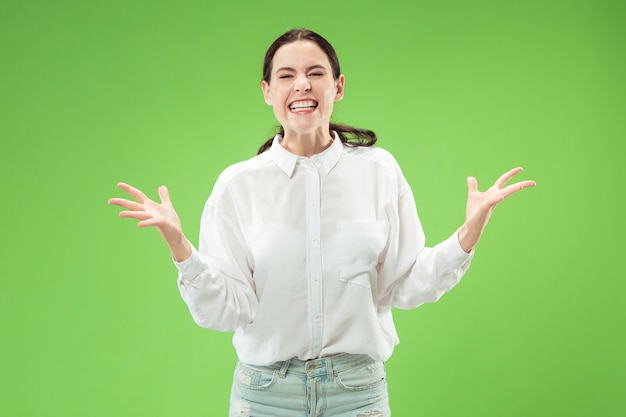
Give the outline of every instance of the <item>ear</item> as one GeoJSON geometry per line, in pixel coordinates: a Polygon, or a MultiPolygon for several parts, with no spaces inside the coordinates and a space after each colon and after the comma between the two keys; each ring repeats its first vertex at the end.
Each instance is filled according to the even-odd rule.
{"type": "Polygon", "coordinates": [[[272,105],[272,103],[269,83],[264,80],[261,82],[261,86],[266,104],[271,105],[272,105]]]}
{"type": "Polygon", "coordinates": [[[335,98],[335,101],[341,101],[344,95],[345,83],[345,77],[342,73],[337,80],[336,83],[337,90],[335,98]]]}

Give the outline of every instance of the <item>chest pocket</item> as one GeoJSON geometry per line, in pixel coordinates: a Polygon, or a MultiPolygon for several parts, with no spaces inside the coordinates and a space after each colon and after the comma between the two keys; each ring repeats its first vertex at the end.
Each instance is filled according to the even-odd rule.
{"type": "Polygon", "coordinates": [[[388,229],[388,222],[384,221],[372,222],[361,222],[343,221],[338,223],[337,230],[339,235],[340,251],[339,280],[343,282],[355,284],[370,288],[377,275],[377,266],[380,260],[380,256],[386,245],[388,229]]]}

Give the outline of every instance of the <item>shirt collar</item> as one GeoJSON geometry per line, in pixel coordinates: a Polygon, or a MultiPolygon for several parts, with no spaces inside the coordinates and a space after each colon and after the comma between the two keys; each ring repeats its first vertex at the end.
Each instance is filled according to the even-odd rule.
{"type": "Polygon", "coordinates": [[[281,136],[277,134],[274,138],[269,152],[273,161],[287,176],[291,178],[295,169],[296,163],[307,160],[319,160],[326,174],[329,173],[339,160],[343,151],[343,144],[337,133],[333,131],[334,136],[334,140],[330,147],[318,154],[314,155],[310,158],[300,157],[284,149],[280,143],[281,136]]]}

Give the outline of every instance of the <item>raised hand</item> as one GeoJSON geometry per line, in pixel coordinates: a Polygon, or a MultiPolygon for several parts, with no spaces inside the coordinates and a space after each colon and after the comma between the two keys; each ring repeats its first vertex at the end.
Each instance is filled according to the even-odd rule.
{"type": "Polygon", "coordinates": [[[108,204],[117,205],[126,209],[126,210],[119,213],[119,217],[131,218],[139,220],[138,227],[147,227],[154,226],[159,232],[170,249],[174,257],[178,261],[182,261],[188,258],[191,254],[191,247],[182,230],[180,219],[174,209],[170,199],[169,193],[166,187],[162,186],[157,189],[162,203],[157,203],[149,198],[141,191],[125,183],[118,183],[118,187],[132,196],[136,201],[129,200],[121,198],[112,198],[108,200],[108,204]]]}
{"type": "Polygon", "coordinates": [[[536,185],[535,181],[527,180],[512,184],[506,185],[514,176],[522,172],[523,168],[519,167],[511,170],[505,173],[488,189],[484,192],[478,191],[478,186],[476,178],[472,177],[467,177],[468,191],[468,198],[466,208],[466,221],[459,230],[458,238],[462,248],[469,253],[478,242],[488,222],[493,211],[498,204],[511,195],[528,187],[532,187],[536,185]]]}

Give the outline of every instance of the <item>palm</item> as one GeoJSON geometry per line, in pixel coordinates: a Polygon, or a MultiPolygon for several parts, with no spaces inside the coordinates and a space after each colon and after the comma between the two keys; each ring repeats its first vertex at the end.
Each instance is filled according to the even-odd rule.
{"type": "Polygon", "coordinates": [[[466,208],[466,221],[463,227],[463,232],[460,236],[461,244],[465,250],[469,251],[478,241],[489,220],[492,213],[496,206],[506,198],[519,191],[525,188],[535,186],[535,182],[530,180],[522,181],[514,184],[506,185],[514,176],[522,172],[522,168],[515,168],[503,174],[489,189],[484,192],[479,192],[476,178],[472,177],[468,177],[467,181],[468,187],[468,196],[466,208]]]}
{"type": "Polygon", "coordinates": [[[168,243],[179,237],[182,232],[181,223],[179,218],[171,202],[167,188],[161,185],[158,191],[162,203],[157,203],[149,198],[141,191],[125,183],[119,183],[118,186],[132,196],[136,201],[119,198],[113,198],[109,200],[110,204],[121,206],[127,210],[120,212],[120,217],[131,218],[139,220],[138,227],[144,227],[154,226],[168,243]]]}

